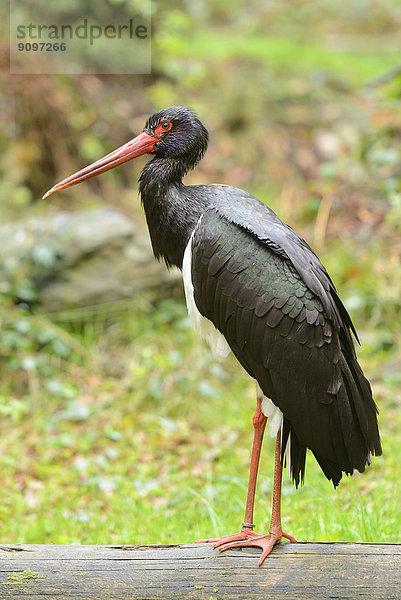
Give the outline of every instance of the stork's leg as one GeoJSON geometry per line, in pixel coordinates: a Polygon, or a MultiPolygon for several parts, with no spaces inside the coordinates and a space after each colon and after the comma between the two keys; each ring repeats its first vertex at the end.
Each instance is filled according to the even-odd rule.
{"type": "Polygon", "coordinates": [[[271,522],[268,534],[264,535],[253,534],[253,536],[247,536],[245,540],[241,537],[239,541],[230,540],[218,542],[215,546],[220,546],[218,551],[224,551],[230,548],[253,546],[261,547],[263,551],[257,566],[260,566],[276,544],[280,543],[283,537],[289,539],[291,543],[296,543],[295,538],[288,534],[283,532],[281,524],[281,491],[282,475],[281,452],[281,427],[278,432],[276,441],[274,478],[273,497],[271,522]]]}
{"type": "MultiPolygon", "coordinates": [[[[253,417],[254,435],[250,469],[250,474],[247,499],[245,515],[244,521],[240,532],[236,534],[224,536],[218,538],[214,538],[199,540],[196,542],[215,542],[215,547],[235,541],[247,540],[254,537],[259,537],[259,535],[253,531],[253,517],[255,492],[259,462],[264,432],[266,424],[267,418],[263,413],[261,409],[261,398],[257,397],[257,407],[253,417]]],[[[227,549],[225,547],[220,550],[227,549]]]]}

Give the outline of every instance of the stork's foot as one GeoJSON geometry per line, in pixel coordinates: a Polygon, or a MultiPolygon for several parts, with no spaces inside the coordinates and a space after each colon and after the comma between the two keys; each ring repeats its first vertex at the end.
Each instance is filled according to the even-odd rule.
{"type": "Polygon", "coordinates": [[[254,546],[262,548],[262,553],[257,566],[261,566],[265,559],[271,552],[275,545],[281,542],[282,538],[286,538],[292,543],[297,543],[294,537],[284,532],[280,529],[265,535],[260,535],[249,528],[243,527],[239,533],[218,538],[214,538],[202,540],[197,540],[197,542],[209,542],[214,543],[214,548],[218,548],[221,553],[231,548],[248,547],[254,546]]]}
{"type": "Polygon", "coordinates": [[[260,535],[253,531],[253,529],[249,527],[242,527],[241,531],[238,533],[230,535],[222,536],[218,538],[212,538],[196,540],[195,543],[214,543],[214,548],[221,546],[228,543],[237,542],[250,539],[254,537],[260,537],[260,535]]]}
{"type": "Polygon", "coordinates": [[[270,533],[260,536],[256,535],[244,540],[227,543],[218,548],[220,552],[222,552],[231,548],[246,547],[254,546],[262,548],[262,553],[258,562],[258,566],[262,565],[266,557],[269,555],[276,544],[280,543],[283,537],[289,539],[291,543],[296,543],[296,539],[282,531],[279,533],[270,533]]]}

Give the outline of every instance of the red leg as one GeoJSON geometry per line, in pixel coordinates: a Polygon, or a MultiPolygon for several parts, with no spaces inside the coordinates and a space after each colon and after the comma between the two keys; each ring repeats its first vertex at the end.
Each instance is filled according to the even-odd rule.
{"type": "Polygon", "coordinates": [[[253,531],[254,526],[253,521],[253,517],[255,493],[258,469],[263,437],[267,419],[261,409],[261,398],[257,397],[257,407],[253,417],[254,435],[250,469],[250,474],[246,507],[245,516],[240,533],[224,536],[218,538],[214,538],[199,540],[195,540],[198,542],[214,542],[216,547],[231,542],[250,539],[248,538],[259,537],[259,535],[253,531]]]}
{"type": "Polygon", "coordinates": [[[274,483],[273,494],[272,513],[271,522],[268,534],[260,536],[256,534],[235,540],[233,539],[215,544],[215,547],[223,544],[218,551],[224,551],[230,548],[238,547],[257,546],[262,548],[262,553],[257,566],[260,566],[276,544],[280,543],[283,537],[289,539],[291,543],[296,543],[295,538],[288,534],[283,532],[281,524],[281,488],[282,476],[281,453],[281,427],[278,432],[276,441],[275,458],[274,483]]]}

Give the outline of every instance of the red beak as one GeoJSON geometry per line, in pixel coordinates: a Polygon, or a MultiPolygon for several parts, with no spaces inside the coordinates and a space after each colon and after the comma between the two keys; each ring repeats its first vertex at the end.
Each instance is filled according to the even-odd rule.
{"type": "Polygon", "coordinates": [[[154,152],[154,144],[160,141],[160,137],[143,132],[136,137],[109,154],[58,183],[47,192],[43,197],[44,198],[55,192],[79,183],[100,174],[121,164],[144,154],[154,152]]]}

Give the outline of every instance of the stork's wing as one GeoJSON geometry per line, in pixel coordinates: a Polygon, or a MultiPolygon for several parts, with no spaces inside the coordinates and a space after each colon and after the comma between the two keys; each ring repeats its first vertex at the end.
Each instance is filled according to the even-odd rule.
{"type": "Polygon", "coordinates": [[[371,453],[381,453],[376,416],[377,410],[372,397],[370,387],[357,362],[350,333],[351,321],[345,309],[339,300],[332,283],[323,266],[307,244],[273,213],[254,203],[246,221],[230,207],[229,212],[221,203],[216,207],[210,207],[203,215],[192,237],[192,275],[195,302],[200,313],[211,321],[225,337],[237,359],[284,414],[286,436],[291,431],[292,453],[292,477],[297,484],[303,476],[306,446],[312,450],[326,475],[336,486],[343,472],[352,473],[353,468],[363,471],[371,453]]]}

